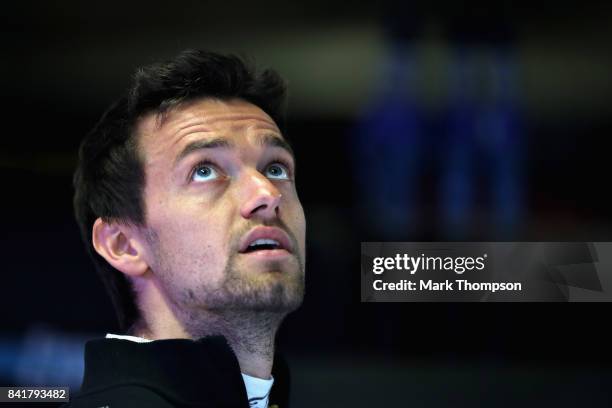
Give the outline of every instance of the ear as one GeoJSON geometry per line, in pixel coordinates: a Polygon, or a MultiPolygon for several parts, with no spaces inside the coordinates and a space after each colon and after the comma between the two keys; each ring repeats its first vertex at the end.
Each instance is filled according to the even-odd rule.
{"type": "Polygon", "coordinates": [[[116,269],[132,277],[143,275],[150,268],[145,259],[145,248],[140,240],[133,227],[115,222],[106,222],[99,217],[93,225],[92,234],[92,240],[93,246],[97,253],[116,269]]]}

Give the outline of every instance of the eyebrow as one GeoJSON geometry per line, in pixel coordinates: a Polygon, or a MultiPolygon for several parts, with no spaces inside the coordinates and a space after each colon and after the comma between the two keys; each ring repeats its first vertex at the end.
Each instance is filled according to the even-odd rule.
{"type": "Polygon", "coordinates": [[[265,146],[278,147],[283,149],[289,153],[295,160],[295,155],[293,149],[289,143],[284,139],[273,134],[266,134],[258,138],[258,142],[261,146],[265,146]]]}
{"type": "MultiPolygon", "coordinates": [[[[214,149],[219,148],[232,149],[236,147],[235,143],[223,137],[218,137],[209,139],[195,141],[186,145],[176,158],[174,165],[176,165],[187,156],[196,151],[214,149]]],[[[282,148],[295,159],[294,151],[289,143],[285,140],[273,134],[265,134],[265,135],[258,137],[257,144],[263,147],[268,146],[282,148]]]]}

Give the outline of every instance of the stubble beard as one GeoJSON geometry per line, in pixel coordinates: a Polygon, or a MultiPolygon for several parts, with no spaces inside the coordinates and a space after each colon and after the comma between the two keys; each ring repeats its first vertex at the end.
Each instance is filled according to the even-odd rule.
{"type": "Polygon", "coordinates": [[[284,274],[273,281],[259,282],[249,279],[249,271],[237,269],[233,257],[230,257],[224,272],[225,279],[218,289],[212,291],[203,289],[200,294],[206,301],[205,308],[193,309],[185,323],[186,330],[197,338],[218,334],[223,335],[233,347],[237,347],[249,353],[256,353],[272,357],[276,332],[286,316],[301,305],[304,294],[304,280],[303,263],[298,259],[299,269],[294,271],[283,270],[282,265],[269,264],[269,271],[259,273],[284,274]]]}
{"type": "Polygon", "coordinates": [[[176,316],[191,337],[200,338],[212,335],[224,335],[232,344],[241,343],[244,349],[261,348],[265,342],[273,342],[275,333],[286,315],[295,310],[301,305],[304,294],[304,263],[299,254],[294,254],[296,260],[289,265],[284,265],[280,262],[269,262],[263,271],[253,271],[245,270],[238,265],[240,254],[234,251],[229,257],[222,275],[222,281],[215,285],[202,280],[191,287],[180,286],[181,277],[176,268],[180,265],[177,261],[180,256],[166,252],[157,234],[153,233],[147,237],[156,255],[155,269],[176,316]],[[276,274],[267,277],[263,274],[276,274]]]}
{"type": "Polygon", "coordinates": [[[298,266],[292,270],[283,266],[281,262],[268,262],[265,271],[245,271],[237,267],[238,254],[234,254],[229,258],[223,274],[224,279],[218,290],[210,291],[205,294],[206,308],[211,311],[223,312],[223,310],[263,312],[282,314],[287,314],[298,308],[302,303],[304,292],[304,272],[301,260],[297,259],[298,266]],[[277,276],[256,276],[259,274],[273,274],[277,276]]]}

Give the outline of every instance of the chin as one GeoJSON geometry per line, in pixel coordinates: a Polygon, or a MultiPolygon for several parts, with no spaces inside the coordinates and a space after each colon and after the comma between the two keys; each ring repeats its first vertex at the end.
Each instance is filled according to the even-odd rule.
{"type": "Polygon", "coordinates": [[[297,279],[292,279],[289,281],[282,280],[273,282],[258,282],[258,284],[252,285],[240,295],[235,298],[236,302],[241,304],[244,309],[262,312],[283,312],[288,313],[296,309],[302,304],[304,293],[304,289],[303,280],[297,279]]]}

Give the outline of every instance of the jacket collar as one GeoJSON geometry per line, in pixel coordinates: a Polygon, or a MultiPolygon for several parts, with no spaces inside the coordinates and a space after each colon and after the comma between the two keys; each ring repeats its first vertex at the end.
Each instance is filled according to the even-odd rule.
{"type": "MultiPolygon", "coordinates": [[[[171,401],[189,405],[207,404],[217,407],[248,407],[248,401],[238,362],[231,348],[223,336],[212,336],[196,340],[179,339],[161,340],[144,343],[115,339],[104,339],[89,341],[85,348],[85,370],[81,392],[86,393],[117,385],[133,384],[151,388],[171,401]]],[[[289,387],[288,370],[284,361],[276,358],[273,365],[273,375],[275,380],[270,399],[270,405],[277,404],[283,408],[287,406],[289,387]]]]}

